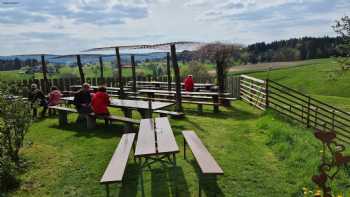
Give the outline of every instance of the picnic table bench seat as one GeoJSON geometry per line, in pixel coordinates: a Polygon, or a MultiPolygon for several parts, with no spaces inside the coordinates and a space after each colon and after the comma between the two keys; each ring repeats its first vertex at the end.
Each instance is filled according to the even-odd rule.
{"type": "Polygon", "coordinates": [[[154,113],[156,113],[160,114],[160,117],[165,117],[169,115],[172,117],[177,118],[181,118],[185,116],[186,115],[182,112],[171,111],[165,110],[155,110],[154,113]]]}
{"type": "MultiPolygon", "coordinates": [[[[95,113],[91,113],[86,116],[87,122],[87,129],[91,129],[95,128],[96,124],[96,119],[102,119],[106,121],[112,122],[113,121],[117,121],[126,123],[126,130],[129,131],[133,131],[133,124],[139,125],[140,121],[138,120],[126,117],[117,116],[113,115],[96,115],[95,113]]],[[[75,109],[66,107],[58,106],[49,106],[49,109],[53,109],[57,111],[58,111],[59,117],[59,124],[60,126],[65,125],[69,122],[68,121],[67,117],[68,113],[77,113],[79,112],[75,109]]]]}
{"type": "MultiPolygon", "coordinates": [[[[202,177],[203,176],[214,177],[216,180],[216,176],[221,175],[225,174],[224,173],[222,169],[207,149],[199,138],[194,131],[182,131],[182,132],[184,139],[184,157],[186,160],[186,144],[189,146],[198,165],[200,169],[202,177]]],[[[199,187],[199,196],[201,196],[201,178],[200,176],[199,187]]]]}
{"type": "Polygon", "coordinates": [[[135,135],[134,133],[129,133],[127,134],[123,134],[123,135],[105,171],[100,181],[101,184],[105,184],[106,188],[107,196],[109,196],[109,184],[116,183],[120,183],[122,182],[127,163],[130,153],[134,143],[135,135]]]}
{"type": "Polygon", "coordinates": [[[65,125],[68,123],[68,119],[67,117],[68,113],[78,113],[76,109],[66,107],[58,106],[49,106],[48,108],[53,110],[58,111],[59,124],[60,126],[65,125]]]}
{"type": "Polygon", "coordinates": [[[87,127],[88,129],[92,129],[96,127],[96,119],[101,119],[106,121],[106,124],[113,121],[117,121],[126,123],[126,129],[128,132],[132,132],[133,130],[133,124],[137,124],[136,125],[140,124],[140,121],[138,120],[126,117],[111,115],[98,115],[94,113],[90,113],[87,118],[87,127]]]}

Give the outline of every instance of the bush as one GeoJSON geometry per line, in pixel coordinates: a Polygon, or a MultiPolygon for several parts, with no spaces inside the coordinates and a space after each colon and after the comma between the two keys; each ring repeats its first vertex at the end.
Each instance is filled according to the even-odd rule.
{"type": "Polygon", "coordinates": [[[200,81],[207,80],[210,78],[209,71],[208,67],[206,65],[199,63],[201,62],[195,61],[191,61],[188,66],[188,67],[181,70],[181,73],[182,77],[186,77],[188,75],[193,75],[193,79],[196,81],[200,81]]]}
{"type": "Polygon", "coordinates": [[[20,98],[14,99],[8,99],[8,91],[2,91],[2,93],[0,96],[0,191],[6,191],[15,185],[15,176],[17,171],[20,167],[20,161],[19,152],[23,144],[24,137],[31,123],[31,111],[30,104],[24,101],[20,98]]]}

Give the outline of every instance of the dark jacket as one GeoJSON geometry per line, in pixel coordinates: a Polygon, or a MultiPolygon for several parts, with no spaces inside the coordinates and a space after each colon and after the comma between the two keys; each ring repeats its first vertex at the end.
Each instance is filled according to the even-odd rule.
{"type": "Polygon", "coordinates": [[[47,102],[45,97],[43,93],[40,89],[33,89],[29,94],[28,98],[31,103],[33,104],[39,101],[40,106],[41,105],[45,105],[47,102]]]}
{"type": "Polygon", "coordinates": [[[89,105],[90,105],[91,101],[91,97],[90,92],[86,91],[85,91],[82,89],[75,93],[74,100],[74,104],[76,107],[78,109],[82,107],[82,104],[89,105]]]}

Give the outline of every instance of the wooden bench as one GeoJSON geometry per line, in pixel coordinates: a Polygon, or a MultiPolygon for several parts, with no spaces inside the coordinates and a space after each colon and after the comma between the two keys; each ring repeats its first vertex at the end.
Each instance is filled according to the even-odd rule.
{"type": "Polygon", "coordinates": [[[101,184],[105,184],[106,188],[107,196],[109,196],[109,184],[116,183],[122,183],[123,178],[127,163],[129,156],[129,155],[134,144],[135,134],[133,133],[129,133],[127,134],[123,134],[123,135],[105,171],[100,181],[101,184]]]}
{"type": "Polygon", "coordinates": [[[171,111],[163,110],[156,110],[152,112],[160,114],[160,117],[167,117],[169,115],[172,117],[177,118],[181,118],[185,116],[186,115],[182,112],[171,111]]]}
{"type": "MultiPolygon", "coordinates": [[[[206,148],[194,131],[182,131],[182,133],[184,137],[184,157],[186,160],[186,144],[189,146],[199,167],[201,171],[201,175],[203,176],[211,177],[215,179],[219,175],[223,175],[224,173],[222,169],[206,148]]],[[[201,176],[199,178],[199,196],[201,196],[201,176]]]]}
{"type": "Polygon", "coordinates": [[[133,126],[134,124],[139,125],[140,123],[140,121],[138,120],[126,117],[117,116],[111,115],[97,115],[94,113],[90,113],[87,117],[87,128],[90,129],[94,129],[96,126],[96,119],[102,119],[106,121],[106,125],[107,124],[110,122],[117,121],[126,123],[126,128],[127,132],[132,132],[133,130],[133,126]]]}
{"type": "Polygon", "coordinates": [[[67,124],[68,123],[68,119],[67,117],[68,113],[78,113],[76,109],[70,108],[59,106],[50,106],[47,108],[58,111],[59,117],[59,125],[62,126],[67,124]]]}

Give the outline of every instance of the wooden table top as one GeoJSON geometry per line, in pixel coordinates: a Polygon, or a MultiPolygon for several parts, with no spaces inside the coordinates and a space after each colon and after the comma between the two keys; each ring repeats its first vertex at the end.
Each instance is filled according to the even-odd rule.
{"type": "Polygon", "coordinates": [[[171,128],[169,121],[167,117],[157,118],[155,120],[156,129],[154,129],[154,120],[150,119],[142,119],[140,123],[139,131],[137,141],[136,143],[135,156],[147,156],[161,154],[171,153],[175,153],[179,152],[179,148],[176,142],[175,137],[171,128]],[[156,145],[157,142],[157,147],[156,145]]]}
{"type": "MultiPolygon", "coordinates": [[[[153,81],[138,81],[135,83],[139,84],[143,84],[150,85],[148,84],[157,85],[167,85],[168,83],[169,82],[153,81]]],[[[194,86],[207,86],[205,87],[210,86],[208,87],[214,86],[214,84],[208,83],[194,83],[194,86]]],[[[173,85],[176,83],[174,82],[170,83],[173,85]]],[[[133,83],[133,81],[129,81],[129,83],[133,83]]],[[[183,85],[185,84],[181,82],[181,85],[183,85]]]]}
{"type": "MultiPolygon", "coordinates": [[[[107,90],[118,91],[121,89],[117,87],[106,87],[107,90]]],[[[80,85],[71,85],[70,88],[75,89],[83,87],[80,85]]],[[[96,89],[100,86],[90,86],[90,88],[95,89],[96,89]]],[[[129,88],[123,88],[123,90],[127,90],[129,88]]]]}
{"type": "MultiPolygon", "coordinates": [[[[110,99],[111,103],[110,106],[113,107],[127,108],[144,109],[149,109],[149,105],[148,107],[149,102],[148,101],[138,100],[119,99],[118,99],[110,99]]],[[[160,109],[173,105],[174,103],[152,101],[152,110],[156,110],[160,109]]],[[[61,100],[68,101],[73,101],[74,99],[74,97],[62,97],[61,100]]]]}
{"type": "MultiPolygon", "coordinates": [[[[111,99],[111,103],[110,106],[115,107],[133,108],[138,109],[149,109],[149,103],[148,101],[138,100],[119,99],[118,99],[111,99]]],[[[152,110],[156,110],[164,108],[175,104],[173,103],[152,101],[152,110]]]]}
{"type": "MultiPolygon", "coordinates": [[[[181,93],[184,95],[196,95],[209,96],[213,96],[220,95],[225,96],[230,95],[230,93],[226,93],[210,92],[194,92],[182,91],[181,93]]],[[[161,90],[147,89],[140,89],[142,90],[138,90],[138,92],[143,93],[155,93],[172,94],[176,94],[176,91],[161,90]]]]}

